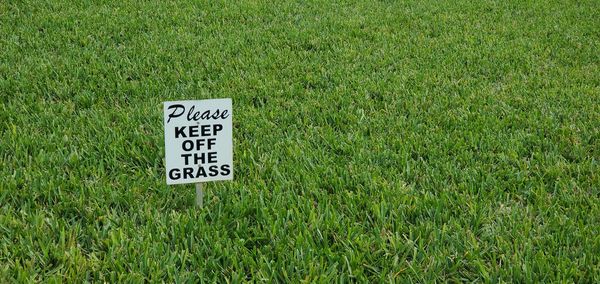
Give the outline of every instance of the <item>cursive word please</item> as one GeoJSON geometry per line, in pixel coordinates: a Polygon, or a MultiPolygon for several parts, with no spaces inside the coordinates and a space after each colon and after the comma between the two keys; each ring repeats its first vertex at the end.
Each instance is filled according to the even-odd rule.
{"type": "MultiPolygon", "coordinates": [[[[209,120],[225,119],[229,117],[228,110],[224,110],[216,109],[212,111],[211,110],[207,110],[203,112],[199,111],[195,111],[195,107],[191,106],[187,113],[186,117],[188,121],[209,120]]],[[[186,111],[185,106],[180,104],[175,104],[168,107],[168,110],[170,111],[167,122],[168,124],[172,118],[176,118],[182,116],[186,111]]]]}

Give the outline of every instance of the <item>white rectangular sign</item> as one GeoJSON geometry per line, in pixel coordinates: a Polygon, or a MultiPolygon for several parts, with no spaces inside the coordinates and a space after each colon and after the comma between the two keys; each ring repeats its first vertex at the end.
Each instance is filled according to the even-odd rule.
{"type": "Polygon", "coordinates": [[[164,102],[164,120],[166,167],[166,178],[167,184],[177,184],[224,180],[233,180],[232,109],[232,99],[220,99],[164,102]]]}

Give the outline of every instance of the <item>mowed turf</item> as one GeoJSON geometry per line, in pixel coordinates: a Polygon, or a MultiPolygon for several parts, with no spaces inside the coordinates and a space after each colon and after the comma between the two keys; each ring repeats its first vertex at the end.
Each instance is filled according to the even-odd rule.
{"type": "Polygon", "coordinates": [[[596,1],[297,1],[76,1],[4,1],[0,1],[0,282],[28,281],[215,281],[220,283],[245,281],[323,282],[537,281],[600,282],[600,2],[596,1]],[[170,186],[165,185],[162,101],[232,97],[234,108],[234,182],[207,183],[204,209],[194,208],[194,185],[170,186]]]}

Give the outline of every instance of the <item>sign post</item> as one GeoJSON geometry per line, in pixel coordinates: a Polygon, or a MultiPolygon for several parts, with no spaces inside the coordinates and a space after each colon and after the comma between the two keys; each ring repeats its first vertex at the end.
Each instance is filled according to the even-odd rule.
{"type": "Polygon", "coordinates": [[[232,180],[233,176],[232,110],[232,104],[231,99],[212,99],[208,100],[182,101],[164,102],[164,114],[166,181],[168,185],[191,183],[196,183],[196,206],[203,207],[203,183],[209,181],[232,180]]]}
{"type": "Polygon", "coordinates": [[[196,183],[196,206],[201,207],[199,208],[203,207],[203,195],[204,197],[203,188],[203,184],[201,183],[196,183]]]}

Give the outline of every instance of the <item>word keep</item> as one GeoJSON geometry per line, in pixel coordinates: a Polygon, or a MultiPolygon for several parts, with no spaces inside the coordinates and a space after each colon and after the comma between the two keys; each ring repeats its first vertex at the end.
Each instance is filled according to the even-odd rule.
{"type": "Polygon", "coordinates": [[[215,124],[211,125],[203,125],[187,126],[175,127],[175,138],[191,138],[203,136],[216,136],[219,131],[223,130],[223,126],[220,124],[215,124]]]}

